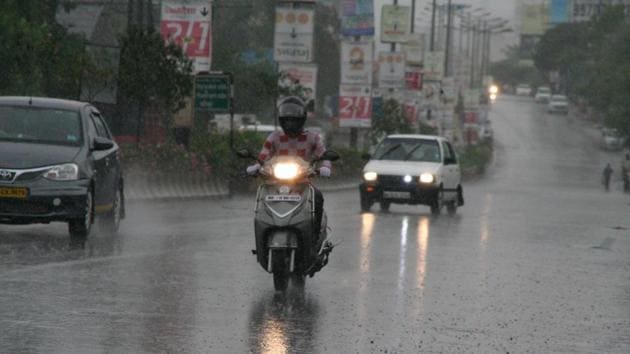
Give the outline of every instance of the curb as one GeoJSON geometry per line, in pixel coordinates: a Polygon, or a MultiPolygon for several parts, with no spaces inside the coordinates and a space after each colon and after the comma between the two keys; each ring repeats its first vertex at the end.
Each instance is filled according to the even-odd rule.
{"type": "MultiPolygon", "coordinates": [[[[171,175],[158,175],[156,176],[125,176],[125,196],[128,201],[141,200],[193,199],[200,199],[223,198],[231,196],[226,180],[212,179],[201,176],[193,175],[182,177],[171,175]]],[[[323,192],[330,192],[354,189],[360,184],[353,180],[334,181],[335,179],[316,182],[315,185],[323,192]]]]}

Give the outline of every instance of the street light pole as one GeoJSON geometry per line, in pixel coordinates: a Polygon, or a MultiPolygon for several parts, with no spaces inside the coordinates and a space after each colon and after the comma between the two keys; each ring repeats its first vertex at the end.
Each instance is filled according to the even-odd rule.
{"type": "Polygon", "coordinates": [[[452,0],[448,0],[447,9],[447,18],[445,52],[445,56],[444,69],[445,77],[448,77],[450,74],[449,66],[450,62],[450,55],[451,33],[452,11],[452,0]]]}
{"type": "Polygon", "coordinates": [[[430,41],[430,51],[434,51],[435,49],[435,26],[436,6],[436,0],[433,0],[432,5],[431,27],[430,36],[431,36],[430,41]]]}

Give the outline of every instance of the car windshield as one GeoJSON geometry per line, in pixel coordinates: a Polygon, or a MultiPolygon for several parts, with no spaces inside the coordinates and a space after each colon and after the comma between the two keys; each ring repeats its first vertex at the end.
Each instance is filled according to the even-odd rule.
{"type": "Polygon", "coordinates": [[[67,145],[80,145],[82,141],[81,126],[78,112],[67,110],[33,107],[0,106],[0,141],[26,142],[35,143],[67,145]]]}
{"type": "Polygon", "coordinates": [[[434,140],[427,139],[407,138],[387,138],[378,146],[374,154],[374,159],[379,160],[407,161],[426,162],[441,162],[441,157],[438,142],[434,140]]]}

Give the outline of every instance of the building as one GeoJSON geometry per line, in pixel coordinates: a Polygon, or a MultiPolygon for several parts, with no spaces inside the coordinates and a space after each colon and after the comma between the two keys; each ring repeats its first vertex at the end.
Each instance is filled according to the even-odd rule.
{"type": "Polygon", "coordinates": [[[602,11],[605,6],[623,5],[626,16],[630,16],[630,0],[568,0],[568,17],[570,22],[578,22],[587,21],[602,11]]]}

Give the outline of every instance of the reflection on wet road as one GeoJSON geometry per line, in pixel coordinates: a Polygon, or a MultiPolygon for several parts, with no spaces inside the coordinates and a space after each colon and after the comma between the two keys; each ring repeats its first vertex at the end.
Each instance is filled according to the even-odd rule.
{"type": "Polygon", "coordinates": [[[598,149],[588,136],[580,133],[580,122],[545,114],[543,109],[524,99],[500,98],[491,114],[496,136],[496,157],[485,178],[465,185],[466,205],[454,216],[431,216],[427,207],[392,206],[390,213],[360,213],[356,190],[326,194],[326,205],[336,244],[328,266],[307,282],[304,292],[293,290],[284,295],[274,293],[271,276],[261,269],[253,256],[252,196],[226,200],[169,201],[129,204],[129,216],[117,238],[95,234],[84,244],[69,244],[64,225],[0,227],[0,352],[117,352],[254,353],[493,352],[630,352],[630,240],[629,197],[618,192],[617,183],[609,194],[602,191],[598,178],[602,162],[615,157],[598,149]]]}

